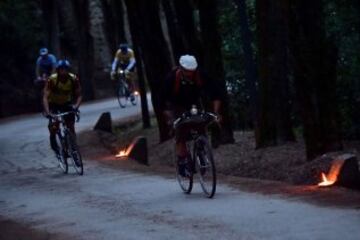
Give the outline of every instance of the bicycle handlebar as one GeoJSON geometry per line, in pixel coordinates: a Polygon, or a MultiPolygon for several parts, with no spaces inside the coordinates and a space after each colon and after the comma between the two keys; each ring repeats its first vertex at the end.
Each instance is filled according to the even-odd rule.
{"type": "Polygon", "coordinates": [[[215,114],[211,112],[207,112],[203,111],[204,112],[198,112],[194,113],[190,111],[186,111],[188,112],[183,113],[181,117],[177,118],[173,123],[173,128],[175,129],[184,124],[190,124],[188,125],[195,124],[202,124],[205,126],[206,126],[214,122],[218,121],[218,116],[215,114]]]}
{"type": "Polygon", "coordinates": [[[80,111],[78,110],[75,111],[75,110],[72,111],[64,112],[56,114],[54,114],[50,115],[50,118],[57,120],[57,119],[70,114],[75,114],[76,120],[76,122],[79,122],[80,118],[80,111]]]}

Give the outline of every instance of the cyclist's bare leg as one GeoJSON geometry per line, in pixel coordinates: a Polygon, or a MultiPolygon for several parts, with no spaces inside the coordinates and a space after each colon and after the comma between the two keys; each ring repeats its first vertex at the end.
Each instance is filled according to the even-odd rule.
{"type": "Polygon", "coordinates": [[[57,154],[59,153],[58,150],[59,149],[56,141],[56,134],[58,130],[59,126],[59,123],[57,122],[53,122],[49,121],[48,130],[49,128],[50,138],[50,145],[52,150],[57,154]]]}
{"type": "Polygon", "coordinates": [[[75,116],[74,114],[70,114],[70,115],[65,116],[65,123],[67,127],[70,131],[71,132],[74,134],[75,134],[75,116]]]}
{"type": "Polygon", "coordinates": [[[127,84],[128,84],[128,88],[130,93],[133,93],[135,89],[134,86],[134,75],[133,77],[134,73],[133,72],[129,72],[126,76],[127,84]]]}
{"type": "Polygon", "coordinates": [[[176,155],[180,158],[186,158],[188,156],[188,152],[185,141],[177,141],[176,144],[176,155]]]}

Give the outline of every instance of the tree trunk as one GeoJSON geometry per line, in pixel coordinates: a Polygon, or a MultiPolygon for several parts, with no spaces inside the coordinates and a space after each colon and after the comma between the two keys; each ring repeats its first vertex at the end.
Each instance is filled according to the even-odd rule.
{"type": "Polygon", "coordinates": [[[249,18],[248,18],[246,0],[237,0],[236,3],[238,11],[239,17],[240,22],[239,23],[240,28],[241,46],[244,53],[244,68],[246,84],[249,96],[251,120],[252,120],[254,126],[256,126],[257,106],[258,103],[257,98],[257,84],[258,80],[257,67],[256,62],[254,56],[254,51],[252,47],[253,39],[253,35],[250,29],[249,22],[249,18]]]}
{"type": "Polygon", "coordinates": [[[289,72],[287,64],[288,60],[288,25],[286,15],[286,0],[270,1],[272,0],[257,0],[256,5],[257,11],[259,60],[260,92],[260,102],[259,117],[256,132],[256,147],[259,148],[274,145],[288,141],[294,141],[295,137],[292,128],[291,119],[290,115],[291,111],[289,92],[289,72]]]}
{"type": "Polygon", "coordinates": [[[101,0],[102,5],[105,19],[105,27],[108,40],[110,47],[110,48],[114,53],[116,51],[120,43],[125,42],[126,42],[124,26],[124,13],[123,9],[122,2],[121,0],[101,0]]]}
{"type": "Polygon", "coordinates": [[[170,138],[169,133],[169,128],[166,123],[163,113],[163,109],[161,109],[160,88],[163,80],[171,68],[170,54],[165,46],[167,45],[163,35],[159,14],[159,1],[135,0],[125,0],[129,16],[129,22],[131,22],[131,28],[136,30],[140,46],[145,65],[146,73],[152,96],[152,102],[158,123],[160,140],[162,142],[170,138]]]}
{"type": "MultiPolygon", "coordinates": [[[[151,127],[150,114],[149,114],[147,94],[146,90],[145,75],[143,64],[143,59],[142,61],[143,56],[142,51],[140,45],[141,36],[138,34],[141,34],[137,28],[137,20],[135,15],[131,14],[127,14],[130,27],[130,32],[132,40],[134,47],[133,49],[135,53],[136,62],[137,62],[136,66],[138,78],[138,82],[141,101],[142,116],[143,126],[144,129],[149,128],[151,127]]],[[[129,12],[129,10],[126,11],[129,12]]]]}
{"type": "Polygon", "coordinates": [[[203,58],[203,64],[205,69],[214,80],[216,80],[222,92],[222,106],[221,113],[223,117],[222,129],[220,137],[220,143],[233,143],[234,141],[233,132],[229,115],[229,104],[225,81],[224,76],[224,70],[222,58],[221,45],[222,47],[221,40],[218,30],[218,26],[217,17],[218,16],[216,0],[199,0],[198,4],[200,16],[200,25],[201,29],[202,43],[204,51],[203,58]]]}
{"type": "Polygon", "coordinates": [[[56,0],[42,0],[42,8],[44,19],[45,24],[47,29],[48,37],[48,46],[50,50],[55,56],[59,58],[60,56],[60,31],[58,11],[58,1],[56,0]]]}
{"type": "Polygon", "coordinates": [[[162,3],[167,23],[169,35],[173,52],[175,60],[176,63],[182,54],[186,53],[184,43],[182,40],[182,35],[179,29],[179,28],[175,14],[174,6],[173,5],[173,1],[169,0],[161,0],[162,3]]]}
{"type": "Polygon", "coordinates": [[[89,9],[89,4],[88,0],[72,0],[75,12],[75,16],[77,16],[77,26],[79,37],[78,48],[78,52],[79,76],[81,81],[83,98],[85,100],[90,100],[94,99],[95,95],[93,79],[94,59],[93,41],[90,32],[90,23],[89,14],[88,7],[89,9]]]}
{"type": "Polygon", "coordinates": [[[188,54],[195,55],[198,59],[201,64],[203,60],[202,57],[202,47],[196,30],[194,16],[194,9],[191,3],[191,0],[174,0],[175,11],[176,13],[177,27],[179,32],[182,37],[182,40],[185,47],[185,51],[180,55],[188,54]]]}
{"type": "Polygon", "coordinates": [[[337,50],[333,43],[326,38],[324,26],[323,11],[322,1],[307,1],[290,1],[291,5],[290,22],[290,43],[294,72],[294,77],[298,99],[301,106],[307,157],[310,160],[317,156],[330,151],[334,151],[342,149],[342,145],[338,120],[338,114],[336,94],[336,84],[337,50]]]}
{"type": "Polygon", "coordinates": [[[143,123],[143,127],[144,129],[149,128],[151,127],[150,114],[149,115],[148,103],[146,87],[145,80],[144,75],[145,77],[144,71],[143,64],[142,60],[140,56],[140,51],[141,53],[140,47],[136,47],[135,50],[135,54],[137,61],[137,70],[138,78],[139,90],[141,99],[142,119],[143,123]]]}

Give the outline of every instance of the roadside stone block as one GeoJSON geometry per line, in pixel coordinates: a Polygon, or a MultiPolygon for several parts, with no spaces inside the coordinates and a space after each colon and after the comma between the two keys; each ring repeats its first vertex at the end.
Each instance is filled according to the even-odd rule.
{"type": "Polygon", "coordinates": [[[140,136],[136,138],[135,138],[132,143],[128,146],[127,151],[127,157],[128,157],[136,161],[141,164],[145,165],[149,165],[148,160],[148,156],[147,141],[146,137],[140,136]]]}
{"type": "Polygon", "coordinates": [[[112,123],[111,116],[110,112],[104,112],[106,113],[102,113],[96,124],[94,128],[94,130],[99,130],[112,133],[112,123]]]}

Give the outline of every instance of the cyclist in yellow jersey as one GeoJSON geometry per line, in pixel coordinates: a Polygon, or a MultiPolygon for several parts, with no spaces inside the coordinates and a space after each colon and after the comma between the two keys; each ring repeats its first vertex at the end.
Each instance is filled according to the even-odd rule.
{"type": "Polygon", "coordinates": [[[135,67],[136,62],[134,52],[126,43],[121,43],[123,44],[120,44],[119,48],[116,53],[115,56],[114,60],[112,64],[111,75],[111,79],[114,81],[116,78],[116,72],[118,68],[119,68],[125,71],[126,78],[128,82],[129,88],[129,89],[132,93],[134,91],[134,87],[133,78],[135,67]]]}
{"type": "MultiPolygon", "coordinates": [[[[51,117],[55,113],[67,112],[72,111],[78,111],[82,99],[81,92],[81,88],[79,80],[75,74],[69,72],[70,66],[69,61],[65,60],[59,60],[57,64],[56,73],[52,74],[48,79],[46,84],[44,88],[44,92],[43,101],[44,111],[47,117],[51,117]]],[[[57,143],[55,138],[58,127],[58,123],[52,123],[50,120],[48,126],[50,134],[50,144],[57,156],[59,156],[59,152],[57,143]]],[[[74,124],[75,124],[75,114],[70,114],[65,116],[65,122],[68,128],[75,134],[74,124]]]]}

